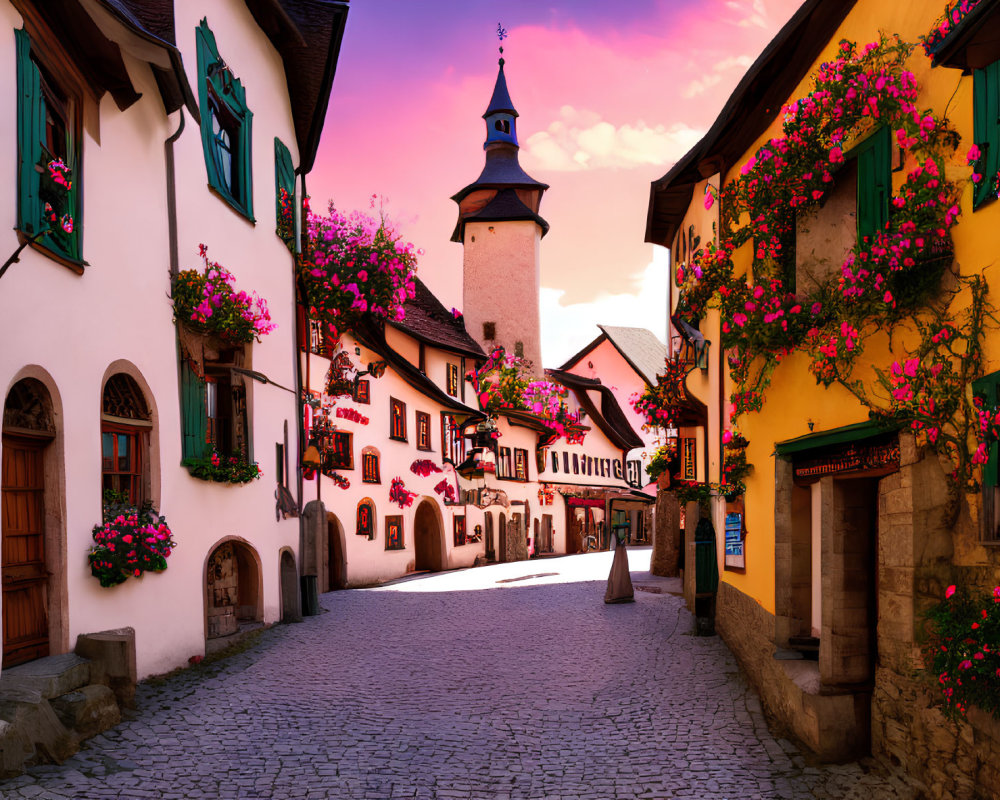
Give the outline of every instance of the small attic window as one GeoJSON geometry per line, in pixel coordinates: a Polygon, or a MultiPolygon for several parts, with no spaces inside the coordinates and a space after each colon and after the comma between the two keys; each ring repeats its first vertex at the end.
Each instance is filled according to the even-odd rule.
{"type": "Polygon", "coordinates": [[[483,322],[483,339],[489,341],[495,340],[496,336],[496,322],[483,322]]]}
{"type": "Polygon", "coordinates": [[[507,134],[511,133],[510,132],[510,124],[509,120],[503,119],[498,119],[494,124],[495,129],[500,132],[507,134]]]}
{"type": "Polygon", "coordinates": [[[515,341],[515,356],[520,358],[524,358],[524,346],[522,341],[515,341]]]}

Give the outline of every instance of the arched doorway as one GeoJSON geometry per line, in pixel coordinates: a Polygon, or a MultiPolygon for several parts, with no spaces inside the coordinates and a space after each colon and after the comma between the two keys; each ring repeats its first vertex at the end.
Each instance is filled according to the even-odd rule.
{"type": "Polygon", "coordinates": [[[297,571],[293,555],[288,549],[283,549],[280,555],[279,576],[282,610],[282,623],[302,622],[302,617],[300,607],[300,595],[297,571]]]}
{"type": "Polygon", "coordinates": [[[415,570],[440,571],[443,567],[443,555],[444,545],[442,528],[438,513],[432,501],[426,499],[421,502],[416,511],[414,524],[415,562],[415,570]]]}
{"type": "Polygon", "coordinates": [[[58,632],[61,628],[62,583],[63,573],[59,507],[54,479],[57,474],[53,444],[56,434],[51,396],[43,383],[33,378],[26,378],[13,385],[5,400],[2,430],[2,521],[0,531],[0,573],[2,580],[3,667],[9,667],[49,655],[54,649],[60,651],[58,632]]]}
{"type": "Polygon", "coordinates": [[[325,580],[321,582],[321,591],[326,592],[342,589],[346,587],[346,571],[345,538],[342,526],[334,513],[327,512],[327,532],[324,565],[325,580]]]}
{"type": "Polygon", "coordinates": [[[259,558],[255,550],[243,541],[231,538],[219,544],[209,556],[206,568],[206,600],[207,638],[212,639],[235,634],[242,624],[263,620],[261,596],[261,574],[259,558]]]}

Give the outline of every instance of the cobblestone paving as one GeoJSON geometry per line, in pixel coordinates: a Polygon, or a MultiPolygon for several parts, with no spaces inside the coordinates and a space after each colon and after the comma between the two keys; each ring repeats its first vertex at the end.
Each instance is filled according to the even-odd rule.
{"type": "MultiPolygon", "coordinates": [[[[609,556],[594,554],[451,573],[375,589],[332,593],[321,598],[326,614],[265,632],[250,650],[139,689],[139,710],[119,727],[91,740],[62,766],[39,767],[0,786],[1,798],[218,798],[229,799],[341,798],[538,799],[699,798],[739,800],[750,798],[913,798],[903,782],[874,763],[810,767],[790,742],[773,737],[732,656],[718,638],[691,636],[692,620],[677,596],[639,591],[634,604],[607,606],[602,601],[609,556]]],[[[648,550],[631,552],[633,569],[648,569],[648,550]]]]}

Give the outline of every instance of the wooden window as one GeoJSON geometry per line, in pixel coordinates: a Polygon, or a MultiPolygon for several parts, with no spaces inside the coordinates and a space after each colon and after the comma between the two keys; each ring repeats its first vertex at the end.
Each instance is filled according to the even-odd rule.
{"type": "Polygon", "coordinates": [[[570,462],[569,453],[564,451],[563,454],[563,472],[568,474],[570,471],[570,462]]]}
{"type": "MultiPolygon", "coordinates": [[[[983,465],[982,478],[982,504],[983,508],[981,530],[983,541],[1000,543],[1000,443],[994,441],[989,445],[987,462],[983,465]]],[[[995,372],[973,382],[973,394],[986,410],[1000,408],[1000,372],[995,372]]]]}
{"type": "Polygon", "coordinates": [[[483,322],[483,339],[487,341],[495,340],[496,336],[496,322],[483,322]]]}
{"type": "Polygon", "coordinates": [[[464,515],[462,516],[455,516],[453,522],[453,538],[455,546],[461,546],[467,544],[466,525],[466,520],[464,515]]]}
{"type": "Polygon", "coordinates": [[[460,427],[452,415],[442,414],[442,460],[449,461],[455,465],[461,464],[466,458],[465,440],[460,427]]]}
{"type": "Polygon", "coordinates": [[[447,393],[456,398],[459,394],[459,370],[457,365],[449,363],[447,365],[447,393]]]}
{"type": "Polygon", "coordinates": [[[360,380],[354,385],[353,400],[360,404],[370,404],[370,382],[367,380],[360,380]]]}
{"type": "Polygon", "coordinates": [[[394,440],[407,442],[406,425],[406,408],[405,403],[394,398],[390,398],[390,430],[389,437],[394,440]]]}
{"type": "Polygon", "coordinates": [[[372,448],[366,448],[362,453],[362,482],[380,484],[379,455],[378,451],[372,448]]]}
{"type": "Polygon", "coordinates": [[[209,185],[237,212],[253,221],[251,154],[251,133],[252,113],[247,107],[245,89],[219,54],[215,37],[204,18],[196,30],[198,80],[202,139],[209,185]]]}
{"type": "Polygon", "coordinates": [[[500,447],[496,466],[498,478],[510,479],[513,478],[512,457],[511,447],[500,447]]]}
{"type": "Polygon", "coordinates": [[[560,470],[559,465],[559,452],[552,452],[552,472],[557,474],[560,470]]]}
{"type": "Polygon", "coordinates": [[[128,503],[139,508],[148,498],[148,433],[152,426],[150,413],[141,389],[129,375],[118,373],[109,378],[103,390],[101,424],[102,454],[102,491],[105,504],[128,503]]]}
{"type": "MultiPolygon", "coordinates": [[[[55,54],[46,42],[36,47],[25,30],[16,30],[17,72],[18,198],[17,229],[28,237],[38,236],[37,246],[77,271],[81,271],[81,236],[82,227],[80,195],[82,155],[81,151],[83,95],[79,83],[83,79],[69,74],[66,69],[50,68],[43,56],[55,54]]],[[[59,48],[58,42],[53,42],[51,48],[59,48]]]]}
{"type": "Polygon", "coordinates": [[[375,522],[375,514],[374,505],[371,500],[366,498],[360,502],[357,508],[357,514],[356,535],[365,537],[369,540],[374,540],[376,535],[375,522]]]}
{"type": "Polygon", "coordinates": [[[295,173],[289,148],[276,136],[274,140],[275,175],[276,233],[285,243],[294,248],[295,220],[296,216],[295,197],[295,173]]]}
{"type": "Polygon", "coordinates": [[[857,219],[858,241],[863,241],[866,237],[873,241],[876,234],[884,230],[889,218],[889,203],[892,192],[892,139],[889,127],[883,126],[858,147],[856,152],[858,180],[857,199],[857,219]]]}
{"type": "Polygon", "coordinates": [[[416,433],[416,449],[424,451],[431,451],[430,415],[423,412],[415,411],[416,433]]]}
{"type": "Polygon", "coordinates": [[[323,350],[323,325],[321,321],[313,319],[308,319],[309,345],[309,352],[315,354],[322,354],[323,350]]]}
{"type": "Polygon", "coordinates": [[[420,372],[426,374],[426,346],[422,341],[418,347],[418,368],[420,372]]]}
{"type": "Polygon", "coordinates": [[[403,522],[403,516],[399,515],[386,517],[385,528],[386,532],[385,543],[385,550],[401,550],[405,549],[403,522]]]}
{"type": "Polygon", "coordinates": [[[528,450],[517,448],[514,451],[514,470],[515,478],[520,481],[528,481],[528,450]]]}
{"type": "Polygon", "coordinates": [[[997,198],[1000,178],[1000,59],[981,69],[973,70],[973,108],[974,140],[980,151],[980,157],[972,169],[982,177],[975,185],[973,199],[974,210],[997,198]]]}
{"type": "Polygon", "coordinates": [[[573,463],[573,474],[580,474],[580,458],[578,454],[574,453],[572,457],[573,463]]]}
{"type": "Polygon", "coordinates": [[[331,447],[325,454],[323,468],[324,472],[354,468],[353,455],[353,433],[341,431],[335,431],[332,435],[331,447]]]}
{"type": "Polygon", "coordinates": [[[186,358],[181,362],[182,464],[188,464],[211,456],[213,452],[224,458],[233,457],[244,463],[252,460],[252,453],[246,383],[240,378],[235,379],[230,369],[238,360],[242,364],[243,355],[240,349],[220,351],[218,361],[204,361],[204,378],[200,377],[186,358]]]}
{"type": "Polygon", "coordinates": [[[515,356],[520,358],[524,358],[524,346],[522,341],[519,340],[515,342],[515,356]]]}

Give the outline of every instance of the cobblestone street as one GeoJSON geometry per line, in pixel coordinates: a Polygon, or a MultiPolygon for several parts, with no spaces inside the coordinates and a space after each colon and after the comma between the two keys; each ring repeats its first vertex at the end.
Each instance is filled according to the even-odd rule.
{"type": "Polygon", "coordinates": [[[320,598],[326,614],[264,632],[253,648],[138,689],[138,710],[119,727],[93,739],[63,765],[40,767],[0,786],[2,798],[373,798],[547,798],[839,798],[909,798],[907,787],[872,764],[810,767],[792,744],[770,734],[757,703],[720,638],[691,636],[692,620],[679,597],[663,592],[664,582],[648,575],[649,549],[630,550],[637,603],[606,606],[602,601],[611,554],[596,554],[508,564],[412,579],[376,589],[331,593],[320,598]]]}

